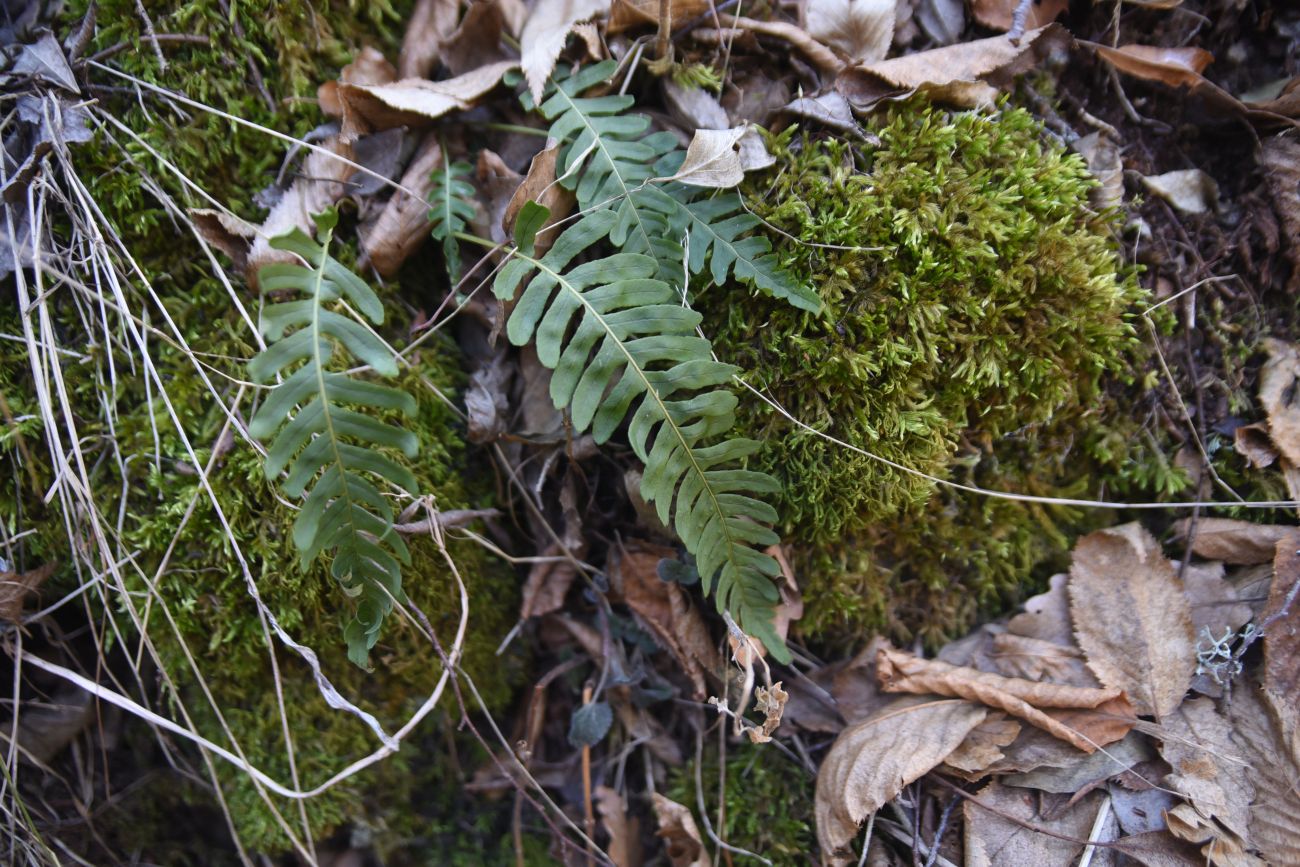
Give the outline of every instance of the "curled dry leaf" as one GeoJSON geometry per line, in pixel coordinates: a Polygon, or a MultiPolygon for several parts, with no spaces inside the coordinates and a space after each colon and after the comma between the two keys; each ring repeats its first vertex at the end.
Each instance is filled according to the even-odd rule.
{"type": "Polygon", "coordinates": [[[1011,618],[1007,625],[1007,633],[1041,640],[1068,647],[1075,647],[1073,623],[1070,618],[1070,605],[1067,587],[1070,576],[1062,573],[1051,576],[1048,592],[1028,598],[1023,605],[1023,612],[1011,618]]]}
{"type": "Polygon", "coordinates": [[[883,59],[887,55],[894,33],[896,0],[806,0],[803,4],[804,24],[809,34],[819,41],[839,51],[853,63],[869,63],[883,59]]]}
{"type": "Polygon", "coordinates": [[[665,841],[665,850],[673,867],[712,867],[712,863],[692,814],[688,808],[656,792],[651,796],[659,828],[657,835],[665,841]]]}
{"type": "Polygon", "coordinates": [[[784,641],[788,636],[791,623],[802,618],[804,610],[802,595],[783,545],[775,545],[765,549],[764,553],[776,560],[780,569],[781,581],[779,589],[780,597],[773,620],[773,629],[784,641]]]}
{"type": "Polygon", "coordinates": [[[367,260],[382,277],[392,278],[404,263],[429,237],[428,200],[433,184],[433,173],[443,164],[443,154],[436,135],[430,132],[425,138],[401,178],[401,188],[395,191],[377,217],[360,228],[361,243],[367,260]]]}
{"type": "Polygon", "coordinates": [[[533,157],[528,172],[515,190],[506,206],[501,225],[506,237],[512,237],[517,215],[527,202],[533,201],[547,208],[549,212],[546,224],[535,234],[534,255],[539,258],[545,254],[553,242],[556,234],[555,227],[567,218],[572,211],[576,201],[574,193],[557,183],[556,168],[559,145],[548,139],[547,146],[533,157]]]}
{"type": "Polygon", "coordinates": [[[1192,47],[1180,47],[1168,48],[1135,44],[1113,47],[1082,41],[1080,43],[1094,50],[1102,59],[1122,72],[1146,80],[1159,82],[1174,87],[1199,85],[1204,80],[1201,74],[1214,59],[1211,53],[1203,49],[1192,47]]]}
{"type": "Polygon", "coordinates": [[[229,257],[237,270],[243,272],[246,268],[249,249],[257,233],[257,227],[227,212],[213,209],[189,209],[188,214],[195,228],[204,241],[213,246],[229,257]]]}
{"type": "MultiPolygon", "coordinates": [[[[1015,11],[1021,0],[972,0],[972,14],[981,25],[997,30],[1006,31],[1011,29],[1015,11]]],[[[1064,12],[1068,10],[1070,0],[1034,0],[1031,5],[1025,23],[1025,28],[1031,29],[1047,25],[1054,21],[1064,12]]]]}
{"type": "Polygon", "coordinates": [[[1257,689],[1253,684],[1243,683],[1235,693],[1230,715],[1233,725],[1233,739],[1252,766],[1251,779],[1257,792],[1251,807],[1251,839],[1266,860],[1273,865],[1300,864],[1300,732],[1294,703],[1289,703],[1270,691],[1257,689]]]}
{"type": "Polygon", "coordinates": [[[1293,533],[1296,528],[1278,525],[1267,525],[1248,521],[1223,518],[1200,518],[1194,521],[1182,518],[1173,525],[1174,534],[1183,539],[1192,531],[1191,552],[1202,559],[1222,561],[1234,565],[1249,565],[1268,562],[1274,558],[1277,542],[1293,533]]]}
{"type": "Polygon", "coordinates": [[[1089,753],[1097,748],[1097,744],[1044,713],[1040,708],[1092,708],[1119,697],[1119,691],[1075,687],[1011,678],[932,660],[923,660],[899,651],[884,649],[877,656],[877,667],[882,689],[887,692],[932,693],[963,698],[1003,710],[1089,753]]]}
{"type": "Polygon", "coordinates": [[[875,714],[878,710],[894,701],[892,697],[881,692],[876,671],[876,659],[880,649],[889,647],[888,641],[876,635],[870,640],[865,648],[833,675],[830,690],[839,711],[847,722],[855,723],[875,714]]]}
{"type": "Polygon", "coordinates": [[[831,129],[861,137],[863,133],[848,101],[844,96],[834,91],[830,91],[817,97],[800,97],[791,101],[780,110],[797,118],[812,120],[831,129]]]}
{"type": "Polygon", "coordinates": [[[467,434],[470,441],[479,444],[494,441],[506,430],[509,407],[508,387],[514,371],[503,353],[498,353],[471,375],[468,389],[464,392],[467,420],[467,434]]]}
{"type": "Polygon", "coordinates": [[[683,162],[677,173],[663,180],[677,181],[692,186],[721,189],[734,187],[744,180],[744,169],[741,164],[740,141],[750,128],[746,125],[732,129],[722,130],[697,129],[689,145],[683,162]]]}
{"type": "Polygon", "coordinates": [[[1123,170],[1118,143],[1110,136],[1098,131],[1078,139],[1072,146],[1084,159],[1090,171],[1101,185],[1090,194],[1093,204],[1100,209],[1116,207],[1122,203],[1123,195],[1123,170]]]}
{"type": "Polygon", "coordinates": [[[1048,816],[1040,807],[1040,798],[1032,791],[1003,785],[992,781],[962,805],[965,827],[964,842],[967,867],[992,867],[998,865],[1062,865],[1075,863],[1101,806],[1103,795],[1094,792],[1058,816],[1048,816]],[[1039,833],[1040,828],[1050,833],[1039,833]]]}
{"type": "Polygon", "coordinates": [[[1008,632],[993,636],[991,658],[999,672],[1009,677],[1020,677],[1035,681],[1047,681],[1079,687],[1095,687],[1095,680],[1087,670],[1082,652],[1075,648],[1008,632]]]}
{"type": "Polygon", "coordinates": [[[1276,462],[1280,454],[1270,438],[1266,422],[1239,426],[1234,432],[1234,446],[1237,452],[1243,456],[1252,467],[1260,469],[1266,468],[1276,462]]]}
{"type": "Polygon", "coordinates": [[[418,79],[427,77],[433,70],[438,60],[440,52],[457,26],[460,0],[418,0],[410,15],[400,52],[398,66],[400,78],[418,79]]]}
{"type": "Polygon", "coordinates": [[[983,707],[961,700],[918,701],[905,699],[885,708],[869,718],[847,728],[838,737],[820,768],[816,784],[815,810],[818,838],[824,857],[831,863],[849,863],[844,853],[863,821],[907,786],[942,762],[988,714],[983,707]]]}
{"type": "Polygon", "coordinates": [[[1293,714],[1300,705],[1300,597],[1300,534],[1300,530],[1293,530],[1291,534],[1277,543],[1273,578],[1270,586],[1268,603],[1259,620],[1265,625],[1264,646],[1264,686],[1273,694],[1281,697],[1293,714]]]}
{"type": "Polygon", "coordinates": [[[1069,42],[1069,34],[1057,25],[1049,25],[1026,33],[1017,44],[1004,36],[981,39],[854,67],[843,74],[836,83],[836,89],[856,104],[866,104],[903,91],[920,90],[939,100],[965,106],[990,104],[998,92],[986,79],[995,74],[1006,75],[1028,68],[1053,47],[1069,42]]]}
{"type": "Polygon", "coordinates": [[[362,118],[376,129],[386,129],[399,126],[420,126],[451,112],[467,110],[498,85],[506,72],[518,65],[513,61],[507,60],[488,64],[453,78],[435,82],[417,78],[408,78],[387,84],[371,85],[340,84],[338,95],[346,110],[362,118]]]}
{"type": "Polygon", "coordinates": [[[520,36],[521,66],[534,101],[540,104],[546,81],[552,72],[569,34],[576,24],[605,13],[610,7],[610,0],[538,0],[523,26],[520,36]]]}
{"type": "Polygon", "coordinates": [[[571,560],[562,556],[563,550],[557,543],[552,543],[540,553],[545,561],[532,564],[522,594],[520,619],[525,620],[558,611],[563,607],[564,599],[577,575],[577,568],[571,560]]]}
{"type": "Polygon", "coordinates": [[[1131,731],[1125,738],[1075,762],[1062,767],[1045,767],[1026,772],[1006,775],[1000,779],[1006,784],[1024,788],[1031,788],[1051,793],[1073,795],[1087,792],[1100,783],[1131,770],[1143,762],[1154,757],[1154,751],[1146,737],[1131,731]]]}
{"type": "Polygon", "coordinates": [[[1087,656],[1088,664],[1103,685],[1124,690],[1139,714],[1162,718],[1180,704],[1189,686],[1196,662],[1195,643],[1189,606],[1174,569],[1151,536],[1140,525],[1133,523],[1089,534],[1076,544],[1070,574],[1071,613],[1079,645],[1087,656]]]}
{"type": "Polygon", "coordinates": [[[510,55],[503,45],[502,36],[506,26],[505,4],[499,0],[476,0],[470,3],[463,19],[441,48],[441,61],[453,76],[465,74],[480,66],[509,59],[510,55]]]}
{"type": "Polygon", "coordinates": [[[1174,171],[1155,176],[1146,176],[1142,179],[1145,187],[1166,200],[1181,212],[1192,214],[1206,213],[1216,208],[1218,199],[1218,185],[1206,172],[1196,169],[1174,171]]]}

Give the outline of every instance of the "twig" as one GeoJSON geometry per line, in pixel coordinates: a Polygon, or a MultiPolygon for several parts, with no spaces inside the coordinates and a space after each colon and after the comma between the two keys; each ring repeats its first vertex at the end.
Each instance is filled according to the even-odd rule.
{"type": "Polygon", "coordinates": [[[1028,15],[1033,5],[1034,0],[1020,0],[1014,11],[1011,27],[1007,34],[1012,44],[1018,46],[1025,31],[1028,15]]]}

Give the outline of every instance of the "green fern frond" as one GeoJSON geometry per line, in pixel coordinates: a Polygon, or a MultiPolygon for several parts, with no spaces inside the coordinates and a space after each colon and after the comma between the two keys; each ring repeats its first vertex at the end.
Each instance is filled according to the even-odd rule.
{"type": "Polygon", "coordinates": [[[393,599],[402,600],[401,563],[409,563],[408,547],[393,529],[393,511],[377,482],[415,492],[418,484],[410,471],[382,450],[394,450],[414,459],[419,447],[414,433],[373,417],[378,413],[396,411],[413,416],[416,405],[410,394],[327,368],[339,347],[350,360],[357,359],[381,375],[392,376],[399,372],[390,351],[365,325],[326,306],[345,300],[377,326],[385,320],[380,300],[364,282],[328,254],[337,215],[329,211],[317,218],[319,244],[298,229],[271,240],[271,247],[298,255],[307,265],[279,263],[264,266],[257,274],[261,291],[269,295],[295,293],[299,298],[268,304],[262,312],[261,330],[269,346],[250,361],[247,368],[254,382],[265,383],[281,377],[250,421],[249,434],[270,443],[264,471],[271,480],[288,471],[281,488],[289,498],[307,496],[293,526],[293,539],[304,567],[324,552],[333,556],[331,572],[347,594],[357,599],[356,615],[344,630],[350,660],[364,667],[393,599]]]}
{"type": "Polygon", "coordinates": [[[685,253],[682,242],[689,230],[691,240],[690,273],[703,273],[707,265],[716,284],[725,282],[729,274],[797,307],[814,312],[821,308],[817,294],[780,267],[768,241],[760,236],[740,238],[760,223],[742,210],[739,197],[732,192],[711,196],[704,190],[680,184],[659,185],[652,180],[673,173],[684,155],[669,132],[648,133],[649,118],[624,113],[635,101],[626,95],[582,96],[584,92],[608,79],[617,67],[614,61],[606,61],[554,79],[549,95],[538,110],[553,123],[547,135],[565,145],[560,164],[562,183],[574,191],[581,211],[611,207],[619,217],[609,239],[624,251],[648,254],[656,260],[658,277],[673,284],[682,282],[685,253]]]}
{"type": "MultiPolygon", "coordinates": [[[[757,441],[738,439],[715,442],[733,427],[737,397],[724,387],[738,369],[713,359],[708,340],[696,335],[701,315],[685,306],[672,286],[655,276],[660,266],[650,255],[626,251],[574,265],[575,260],[600,242],[611,239],[622,218],[615,210],[596,210],[562,233],[545,256],[534,258],[532,238],[520,231],[517,248],[494,282],[494,293],[502,299],[518,298],[505,330],[516,346],[535,342],[539,360],[554,371],[549,392],[556,406],[569,411],[575,430],[590,430],[597,442],[604,442],[628,419],[630,445],[646,466],[640,493],[675,530],[695,558],[707,592],[713,590],[719,608],[730,612],[741,628],[762,640],[776,658],[787,662],[790,656],[773,627],[778,563],[761,549],[780,541],[768,525],[778,518],[773,508],[758,497],[778,491],[772,476],[734,467],[759,447],[757,441]]],[[[521,217],[518,225],[536,225],[538,221],[521,217]]],[[[530,202],[525,208],[539,211],[543,208],[530,202]]]]}
{"type": "Polygon", "coordinates": [[[444,160],[443,166],[433,174],[432,207],[429,216],[433,238],[442,242],[445,262],[450,280],[454,285],[460,270],[460,259],[458,242],[455,233],[464,231],[475,212],[473,203],[474,187],[464,178],[471,173],[473,167],[463,162],[448,163],[444,160]]]}

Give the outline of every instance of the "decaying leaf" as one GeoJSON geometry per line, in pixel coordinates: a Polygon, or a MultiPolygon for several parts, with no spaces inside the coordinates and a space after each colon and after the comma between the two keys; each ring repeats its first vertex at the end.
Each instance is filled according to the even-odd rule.
{"type": "Polygon", "coordinates": [[[465,393],[468,438],[471,442],[480,443],[490,442],[498,438],[506,429],[509,401],[507,389],[513,374],[512,368],[503,354],[499,354],[471,374],[469,385],[465,393]]]}
{"type": "Polygon", "coordinates": [[[1084,159],[1090,171],[1100,183],[1100,187],[1091,193],[1090,197],[1096,206],[1101,209],[1116,207],[1123,202],[1123,170],[1119,145],[1112,137],[1101,132],[1094,132],[1075,141],[1072,146],[1084,159]]]}
{"type": "Polygon", "coordinates": [[[1154,751],[1145,737],[1132,731],[1125,738],[1064,767],[1049,767],[1004,776],[1000,780],[1007,785],[1060,794],[1074,795],[1089,790],[1104,781],[1122,774],[1154,756],[1154,751]]]}
{"type": "Polygon", "coordinates": [[[1273,579],[1270,586],[1268,602],[1259,620],[1264,626],[1264,660],[1263,683],[1268,690],[1287,706],[1293,715],[1300,706],[1300,530],[1293,530],[1291,534],[1277,542],[1273,579]]]}
{"type": "Polygon", "coordinates": [[[1267,414],[1271,439],[1282,456],[1293,466],[1300,466],[1300,387],[1300,353],[1295,344],[1268,337],[1263,343],[1269,357],[1260,372],[1259,399],[1267,414]]]}
{"type": "Polygon", "coordinates": [[[920,0],[914,10],[914,19],[927,36],[938,46],[950,45],[957,42],[965,29],[966,21],[965,3],[961,0],[920,0]]]}
{"type": "Polygon", "coordinates": [[[433,173],[442,166],[443,154],[436,135],[430,132],[425,138],[401,178],[401,189],[395,190],[377,217],[362,226],[359,233],[367,260],[382,277],[391,278],[397,273],[401,266],[429,237],[428,200],[433,184],[433,173]]]}
{"type": "Polygon", "coordinates": [[[773,733],[780,725],[786,703],[789,697],[788,693],[782,688],[782,683],[778,681],[769,688],[761,686],[755,690],[755,711],[764,715],[764,720],[760,727],[749,726],[744,729],[752,743],[759,744],[769,742],[773,733]]]}
{"type": "Polygon", "coordinates": [[[965,801],[962,806],[965,823],[964,841],[967,867],[994,867],[998,865],[1063,865],[1075,863],[1083,847],[1082,841],[1087,839],[1103,799],[1103,795],[1094,792],[1058,816],[1050,817],[1041,812],[1039,797],[1032,791],[1002,785],[995,780],[976,793],[975,800],[965,801]],[[1052,834],[1038,833],[1039,828],[1045,829],[1052,834]]]}
{"type": "Polygon", "coordinates": [[[712,867],[712,863],[692,814],[688,808],[656,792],[651,796],[659,828],[657,835],[665,841],[666,853],[673,867],[712,867]]]}
{"type": "MultiPolygon", "coordinates": [[[[96,721],[100,707],[92,694],[77,687],[63,687],[46,701],[30,703],[24,706],[18,718],[17,742],[21,755],[43,765],[51,761],[69,744],[96,721]]],[[[7,723],[4,741],[7,747],[10,731],[7,723]]]]}
{"type": "Polygon", "coordinates": [[[502,36],[507,24],[507,6],[512,4],[499,0],[471,0],[462,20],[440,48],[441,60],[453,76],[462,75],[480,66],[508,59],[510,55],[503,45],[502,36]]]}
{"type": "Polygon", "coordinates": [[[570,33],[576,24],[602,14],[610,8],[610,0],[538,0],[523,26],[520,36],[521,66],[534,101],[540,103],[547,79],[550,75],[570,33]]]}
{"type": "Polygon", "coordinates": [[[1075,647],[1074,630],[1070,615],[1070,602],[1067,588],[1069,575],[1062,573],[1051,576],[1048,592],[1029,598],[1023,605],[1023,612],[1013,617],[1007,624],[1008,633],[1041,640],[1068,647],[1075,647]]]}
{"type": "Polygon", "coordinates": [[[1003,749],[1015,741],[1021,730],[1021,723],[1004,714],[991,713],[986,719],[970,731],[958,747],[945,759],[944,766],[969,780],[975,780],[983,777],[990,766],[1004,757],[1003,749]]]}
{"type": "Polygon", "coordinates": [[[1213,55],[1203,49],[1192,47],[1174,47],[1170,48],[1132,44],[1123,45],[1116,48],[1089,42],[1080,42],[1095,51],[1100,57],[1120,71],[1145,80],[1160,82],[1172,87],[1195,86],[1204,80],[1201,73],[1214,60],[1213,55]]]}
{"type": "Polygon", "coordinates": [[[1009,677],[1020,677],[1035,681],[1049,681],[1054,683],[1083,687],[1095,687],[1095,679],[1088,671],[1081,651],[1074,647],[1067,647],[1051,642],[1007,632],[993,637],[991,658],[999,672],[1009,677]]]}
{"type": "Polygon", "coordinates": [[[593,799],[602,824],[609,838],[604,850],[616,867],[629,867],[633,864],[632,853],[637,843],[634,835],[628,832],[633,822],[629,821],[626,799],[616,790],[607,786],[596,786],[593,791],[593,799]]]}
{"type": "Polygon", "coordinates": [[[833,675],[830,691],[843,718],[850,724],[864,720],[895,700],[880,690],[876,669],[877,655],[880,649],[889,646],[885,639],[875,635],[865,648],[833,675]]]}
{"type": "Polygon", "coordinates": [[[930,693],[964,698],[1003,710],[1072,744],[1084,752],[1092,752],[1098,745],[1043,712],[1040,708],[1092,708],[1119,697],[1120,690],[1083,688],[1011,678],[932,660],[925,660],[891,649],[883,649],[878,653],[877,667],[882,689],[888,692],[930,693]]]}
{"type": "MultiPolygon", "coordinates": [[[[972,12],[976,20],[983,26],[1002,31],[1011,30],[1015,11],[1021,0],[972,0],[972,12]]],[[[1056,20],[1069,6],[1068,0],[1033,0],[1025,21],[1025,28],[1031,29],[1047,25],[1056,20]]]]}
{"type": "Polygon", "coordinates": [[[731,188],[743,181],[745,172],[770,166],[774,160],[767,152],[756,132],[749,124],[723,130],[697,129],[688,147],[682,164],[676,174],[666,179],[694,186],[718,189],[731,188]],[[743,141],[748,138],[748,145],[743,141]]]}
{"type": "Polygon", "coordinates": [[[1163,821],[1160,830],[1131,834],[1116,841],[1116,849],[1145,867],[1204,867],[1204,858],[1195,847],[1166,833],[1163,821]]]}
{"type": "Polygon", "coordinates": [[[427,77],[433,70],[438,60],[440,51],[456,28],[460,4],[459,0],[419,0],[410,14],[400,53],[398,65],[400,78],[422,79],[427,77]]]}
{"type": "Polygon", "coordinates": [[[1252,619],[1254,610],[1242,600],[1236,587],[1226,579],[1223,563],[1190,564],[1183,571],[1184,591],[1188,601],[1195,636],[1198,644],[1202,644],[1210,637],[1217,639],[1222,638],[1226,632],[1236,631],[1252,619]]]}
{"type": "Polygon", "coordinates": [[[842,731],[824,761],[817,777],[815,811],[818,837],[824,857],[832,863],[847,863],[843,853],[863,821],[908,785],[942,762],[988,714],[983,707],[961,700],[918,701],[907,698],[842,731]]]}
{"type": "Polygon", "coordinates": [[[1272,442],[1266,422],[1239,426],[1234,432],[1234,447],[1238,453],[1245,457],[1250,466],[1261,469],[1270,466],[1278,460],[1279,452],[1272,442]]]}
{"type": "Polygon", "coordinates": [[[896,0],[804,0],[804,26],[813,38],[839,51],[853,63],[871,63],[885,58],[894,34],[896,0]]]}
{"type": "Polygon", "coordinates": [[[467,110],[498,85],[506,72],[516,66],[515,62],[507,60],[485,65],[457,77],[440,81],[431,81],[419,78],[408,78],[386,84],[373,85],[339,84],[339,97],[346,111],[351,111],[378,130],[400,126],[420,126],[451,112],[467,110]]]}
{"type": "Polygon", "coordinates": [[[1143,177],[1143,183],[1149,190],[1170,202],[1179,211],[1191,214],[1200,214],[1209,212],[1217,207],[1218,195],[1218,187],[1215,181],[1206,173],[1198,169],[1190,169],[1168,172],[1160,175],[1143,177]]]}
{"type": "Polygon", "coordinates": [[[527,202],[533,201],[547,208],[549,213],[546,223],[536,234],[534,244],[535,256],[540,257],[550,248],[556,234],[555,227],[562,223],[571,213],[576,201],[574,194],[557,182],[556,165],[559,145],[548,140],[547,146],[532,158],[529,170],[511,197],[506,207],[500,226],[508,238],[513,235],[515,221],[519,212],[527,202]]]}
{"type": "MultiPolygon", "coordinates": [[[[612,35],[634,27],[657,23],[659,19],[660,0],[615,0],[610,7],[610,16],[607,32],[612,35]]],[[[710,8],[707,0],[671,0],[669,8],[669,19],[674,27],[678,26],[707,12],[710,8]]]]}
{"type": "Polygon", "coordinates": [[[1199,518],[1194,522],[1190,519],[1183,519],[1175,523],[1173,529],[1176,535],[1185,539],[1189,531],[1193,531],[1191,542],[1192,553],[1204,559],[1221,561],[1235,565],[1248,565],[1269,562],[1273,559],[1277,542],[1291,533],[1297,528],[1278,525],[1270,525],[1241,520],[1222,518],[1199,518]]]}
{"type": "Polygon", "coordinates": [[[257,233],[257,227],[227,212],[214,209],[189,209],[188,214],[191,221],[204,240],[228,256],[238,271],[243,272],[246,268],[249,249],[257,233]]]}
{"type": "Polygon", "coordinates": [[[57,561],[49,561],[41,566],[23,573],[17,573],[13,571],[0,571],[0,620],[16,624],[21,620],[24,602],[27,596],[48,579],[57,568],[57,561]]]}
{"type": "Polygon", "coordinates": [[[1251,806],[1250,838],[1267,861],[1272,865],[1300,864],[1300,733],[1294,703],[1283,702],[1279,696],[1244,682],[1235,693],[1230,715],[1233,725],[1233,741],[1239,746],[1252,767],[1251,781],[1256,789],[1256,796],[1251,806]]]}
{"type": "Polygon", "coordinates": [[[702,88],[684,87],[667,78],[663,84],[665,103],[674,120],[684,129],[688,131],[701,129],[722,130],[732,127],[726,111],[716,97],[702,88]]]}
{"type": "Polygon", "coordinates": [[[1300,142],[1293,137],[1278,135],[1265,140],[1260,147],[1260,165],[1265,171],[1264,179],[1284,228],[1284,250],[1292,266],[1286,289],[1293,294],[1300,290],[1300,142]]]}
{"type": "Polygon", "coordinates": [[[1196,662],[1194,633],[1189,607],[1172,565],[1166,560],[1155,540],[1139,525],[1134,523],[1092,533],[1079,541],[1074,549],[1069,586],[1072,619],[1079,645],[1087,655],[1088,665],[1104,685],[1124,690],[1139,714],[1162,718],[1180,704],[1188,688],[1196,662]]]}
{"type": "Polygon", "coordinates": [[[523,589],[520,616],[521,620],[537,617],[560,610],[563,606],[564,599],[577,575],[577,567],[567,558],[561,559],[562,551],[558,544],[553,543],[541,552],[546,561],[533,564],[523,589]]]}

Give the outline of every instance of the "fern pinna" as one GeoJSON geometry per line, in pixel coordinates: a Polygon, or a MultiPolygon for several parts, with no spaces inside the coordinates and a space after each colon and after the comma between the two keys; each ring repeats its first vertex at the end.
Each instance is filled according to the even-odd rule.
{"type": "Polygon", "coordinates": [[[270,480],[289,470],[282,489],[291,499],[307,494],[293,527],[293,539],[304,567],[324,552],[333,556],[331,574],[356,601],[356,614],[345,630],[349,659],[364,667],[394,600],[402,600],[401,563],[410,561],[406,545],[393,528],[393,511],[379,484],[388,484],[414,493],[418,486],[411,472],[382,450],[394,450],[414,459],[419,446],[415,434],[373,416],[394,410],[412,416],[416,409],[413,397],[399,390],[327,368],[337,349],[383,376],[395,376],[398,368],[390,351],[366,326],[329,307],[346,300],[375,325],[384,323],[384,309],[378,297],[364,282],[328,254],[337,215],[331,212],[317,217],[319,244],[298,229],[271,240],[271,247],[298,255],[306,264],[270,263],[257,271],[261,292],[273,295],[296,293],[299,298],[269,304],[263,309],[260,327],[269,347],[249,361],[248,370],[254,382],[265,383],[282,376],[248,424],[251,435],[263,441],[272,437],[264,469],[270,480]]]}
{"type": "Polygon", "coordinates": [[[540,361],[554,371],[550,389],[555,406],[569,411],[575,430],[591,430],[597,442],[605,442],[627,418],[631,446],[646,466],[640,493],[657,508],[660,519],[671,524],[695,559],[706,590],[715,589],[718,608],[729,611],[742,629],[762,640],[778,659],[790,658],[771,621],[779,595],[774,580],[780,572],[776,561],[760,549],[780,541],[766,525],[777,520],[775,510],[758,497],[778,490],[773,477],[735,466],[760,445],[748,439],[717,440],[733,427],[736,396],[724,388],[738,369],[713,359],[709,341],[696,335],[702,317],[682,303],[679,293],[657,275],[661,267],[651,255],[624,251],[573,265],[574,261],[618,231],[624,216],[614,210],[594,210],[562,233],[544,256],[534,256],[534,233],[542,207],[529,202],[516,225],[516,248],[494,282],[494,293],[501,299],[519,298],[507,323],[507,337],[518,346],[534,341],[540,361]]]}
{"type": "Polygon", "coordinates": [[[446,268],[452,283],[455,284],[460,270],[460,260],[457,233],[464,230],[475,213],[471,198],[474,194],[474,187],[464,178],[472,172],[472,167],[464,162],[448,163],[444,157],[443,165],[433,173],[433,185],[429,215],[432,237],[442,243],[446,268]]]}
{"type": "Polygon", "coordinates": [[[558,166],[562,184],[575,191],[579,208],[584,212],[600,208],[612,208],[619,217],[609,239],[623,251],[651,254],[657,262],[657,275],[668,282],[681,283],[685,264],[693,275],[708,271],[714,283],[724,284],[731,275],[799,308],[815,312],[821,307],[817,293],[781,269],[766,237],[750,234],[760,221],[745,210],[735,191],[715,193],[679,183],[657,184],[650,180],[675,173],[684,156],[670,132],[648,133],[649,118],[623,113],[635,103],[629,95],[581,96],[585,91],[608,80],[617,67],[615,61],[604,61],[564,77],[557,75],[538,111],[552,123],[548,135],[565,146],[558,166]],[[689,239],[689,258],[683,240],[689,239]]]}

